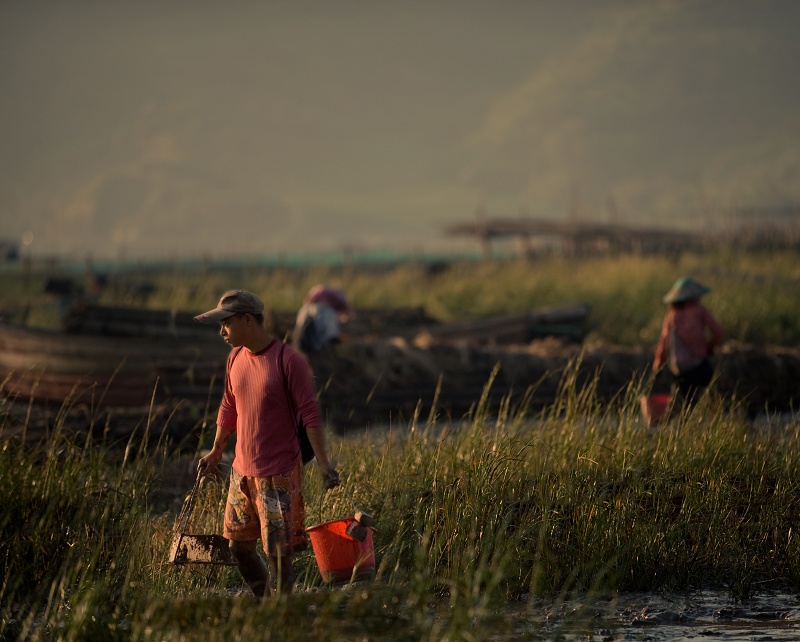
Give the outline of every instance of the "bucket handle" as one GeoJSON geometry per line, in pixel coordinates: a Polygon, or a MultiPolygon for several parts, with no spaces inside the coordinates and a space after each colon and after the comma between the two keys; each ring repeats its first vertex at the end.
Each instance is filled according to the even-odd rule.
{"type": "MultiPolygon", "coordinates": [[[[349,484],[343,481],[336,488],[344,493],[349,500],[352,506],[356,520],[367,525],[374,530],[377,530],[374,518],[370,515],[366,513],[360,508],[356,502],[352,489],[349,484]]],[[[324,496],[320,496],[320,510],[324,499],[324,496]]],[[[329,492],[334,489],[328,489],[329,492]]]]}

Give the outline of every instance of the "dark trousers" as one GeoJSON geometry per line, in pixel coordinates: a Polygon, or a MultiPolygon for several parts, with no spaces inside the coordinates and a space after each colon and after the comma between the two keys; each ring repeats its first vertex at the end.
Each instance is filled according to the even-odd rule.
{"type": "Polygon", "coordinates": [[[704,359],[696,368],[676,376],[675,380],[676,394],[677,399],[681,402],[688,405],[693,405],[698,399],[711,382],[714,372],[713,367],[709,359],[704,359]]]}

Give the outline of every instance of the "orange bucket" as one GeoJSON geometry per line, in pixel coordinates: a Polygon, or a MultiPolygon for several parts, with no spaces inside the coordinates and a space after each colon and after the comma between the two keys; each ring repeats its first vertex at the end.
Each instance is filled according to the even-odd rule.
{"type": "Polygon", "coordinates": [[[352,516],[306,528],[323,581],[339,583],[372,578],[374,576],[375,562],[372,533],[372,529],[368,528],[366,538],[362,542],[346,533],[347,526],[356,520],[352,516]]]}
{"type": "Polygon", "coordinates": [[[640,400],[642,413],[645,420],[648,424],[656,424],[665,414],[671,398],[669,394],[652,394],[648,396],[642,396],[640,400]]]}

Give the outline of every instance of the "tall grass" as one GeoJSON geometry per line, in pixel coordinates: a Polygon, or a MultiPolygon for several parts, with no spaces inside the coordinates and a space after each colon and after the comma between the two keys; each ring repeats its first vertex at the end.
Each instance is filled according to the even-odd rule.
{"type": "MultiPolygon", "coordinates": [[[[147,519],[147,497],[150,484],[144,468],[123,456],[116,466],[106,458],[103,449],[94,448],[90,432],[75,432],[63,424],[64,414],[57,417],[44,448],[32,449],[12,438],[4,438],[0,452],[0,478],[3,482],[0,492],[3,510],[0,526],[2,545],[0,556],[2,623],[4,631],[18,632],[21,639],[59,637],[55,634],[67,622],[73,631],[82,631],[113,615],[114,604],[141,584],[137,568],[129,562],[140,556],[146,540],[132,536],[147,519]]],[[[137,447],[133,443],[127,453],[130,458],[137,453],[137,447]]]]}
{"type": "MultiPolygon", "coordinates": [[[[432,411],[391,429],[333,438],[332,449],[349,490],[324,491],[313,465],[306,472],[307,525],[352,514],[354,501],[377,518],[375,581],[339,589],[323,585],[311,550],[296,556],[297,593],[257,604],[248,598],[236,569],[170,565],[168,553],[180,500],[190,485],[171,474],[183,449],[150,436],[148,416],[124,447],[99,441],[93,426],[78,424],[66,407],[52,419],[46,442],[36,445],[28,435],[28,413],[10,412],[13,398],[0,399],[0,640],[228,640],[232,638],[337,640],[382,637],[397,629],[397,639],[474,639],[504,632],[503,607],[511,601],[562,600],[577,594],[721,587],[738,600],[774,585],[800,590],[800,546],[795,528],[800,509],[800,425],[796,418],[780,429],[757,430],[737,410],[710,396],[655,431],[638,418],[639,381],[611,404],[599,404],[592,386],[576,386],[577,367],[567,370],[556,403],[541,412],[507,402],[490,415],[487,390],[464,419],[449,422],[432,411]]],[[[309,286],[321,280],[345,287],[357,307],[420,305],[443,320],[504,313],[577,300],[592,304],[591,334],[614,344],[655,343],[664,309],[660,298],[678,275],[693,274],[714,288],[707,301],[731,339],[796,346],[800,338],[800,316],[791,285],[800,280],[797,258],[785,252],[767,256],[729,253],[671,259],[652,257],[456,263],[434,273],[419,265],[402,265],[377,275],[356,268],[256,269],[214,273],[149,275],[157,285],[149,306],[204,310],[229,286],[260,291],[274,310],[295,310],[309,286]]],[[[203,484],[193,525],[201,533],[219,529],[225,483],[203,484]]],[[[116,275],[104,296],[106,304],[126,303],[126,283],[136,275],[116,275]]]]}
{"type": "Polygon", "coordinates": [[[399,436],[401,460],[393,448],[383,447],[380,459],[363,465],[373,485],[385,470],[387,487],[370,497],[395,540],[389,545],[394,570],[416,567],[405,543],[420,541],[413,534],[427,538],[425,567],[436,588],[452,596],[466,593],[465,580],[472,591],[493,587],[504,596],[596,589],[621,590],[686,589],[720,583],[742,598],[760,582],[782,580],[795,583],[797,561],[792,519],[797,508],[795,477],[799,460],[792,453],[798,434],[756,435],[711,401],[652,435],[638,425],[632,400],[600,416],[589,397],[562,400],[561,408],[573,408],[571,414],[557,410],[532,422],[524,414],[491,421],[479,414],[466,426],[435,439],[426,431],[399,436]],[[405,480],[409,487],[400,493],[397,480],[405,480]]]}
{"type": "MultiPolygon", "coordinates": [[[[800,548],[795,526],[800,507],[800,432],[797,420],[779,430],[756,430],[711,396],[658,429],[649,429],[639,421],[636,386],[612,405],[599,406],[591,390],[573,385],[568,374],[556,405],[538,413],[508,403],[491,416],[483,396],[461,422],[440,422],[435,412],[392,430],[335,438],[331,446],[348,490],[324,491],[313,465],[306,472],[308,525],[353,513],[352,501],[377,517],[375,581],[331,589],[322,583],[311,550],[296,556],[297,593],[257,604],[248,597],[235,568],[173,567],[167,560],[177,506],[165,507],[154,499],[163,486],[170,454],[166,445],[133,438],[124,451],[93,442],[91,434],[57,420],[43,450],[24,446],[11,435],[20,433],[7,414],[0,443],[0,484],[4,509],[0,525],[2,585],[0,589],[0,638],[40,640],[220,640],[253,635],[261,639],[359,639],[400,631],[396,639],[472,639],[503,631],[502,605],[536,596],[557,601],[577,594],[723,587],[734,599],[745,599],[767,585],[800,589],[800,548]]],[[[217,529],[225,484],[203,484],[195,529],[217,529]]]]}

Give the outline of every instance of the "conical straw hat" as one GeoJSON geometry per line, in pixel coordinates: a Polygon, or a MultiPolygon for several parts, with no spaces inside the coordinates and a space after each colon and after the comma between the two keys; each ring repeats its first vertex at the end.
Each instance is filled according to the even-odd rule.
{"type": "Polygon", "coordinates": [[[670,290],[663,298],[664,304],[677,303],[699,298],[710,291],[711,289],[701,284],[690,277],[681,277],[675,282],[670,290]]]}

